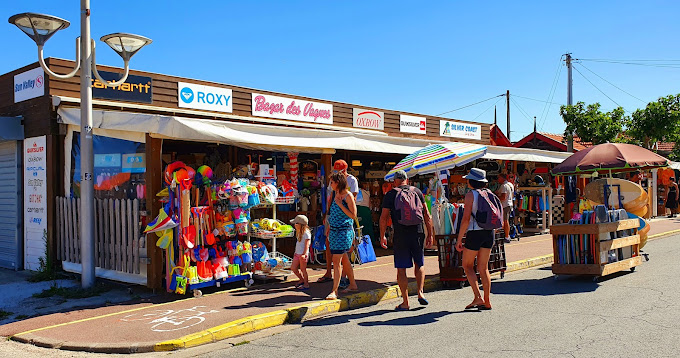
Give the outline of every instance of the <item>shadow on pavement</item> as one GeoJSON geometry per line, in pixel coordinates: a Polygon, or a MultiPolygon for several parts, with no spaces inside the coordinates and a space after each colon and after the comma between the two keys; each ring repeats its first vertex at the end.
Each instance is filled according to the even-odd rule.
{"type": "Polygon", "coordinates": [[[495,281],[491,286],[491,292],[495,294],[520,295],[529,295],[546,296],[570,294],[596,291],[598,287],[598,283],[594,282],[589,278],[581,277],[575,277],[568,279],[564,279],[556,280],[553,276],[535,280],[530,279],[524,280],[502,281],[495,281]]]}
{"type": "MultiPolygon", "coordinates": [[[[479,311],[471,311],[454,311],[456,312],[447,311],[431,312],[426,314],[414,316],[402,317],[385,321],[377,321],[361,322],[357,324],[363,327],[386,326],[411,326],[429,324],[437,322],[439,318],[441,318],[453,314],[481,312],[479,311]]],[[[410,310],[415,312],[416,309],[410,310]]]]}

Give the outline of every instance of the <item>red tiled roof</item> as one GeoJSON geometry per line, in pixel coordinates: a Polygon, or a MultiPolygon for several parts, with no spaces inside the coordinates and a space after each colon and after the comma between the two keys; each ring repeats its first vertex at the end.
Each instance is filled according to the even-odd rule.
{"type": "MultiPolygon", "coordinates": [[[[575,136],[574,138],[574,142],[573,146],[575,150],[579,151],[593,146],[592,143],[588,142],[581,141],[579,137],[575,136]]],[[[563,135],[543,132],[538,132],[542,135],[551,139],[555,141],[566,145],[566,140],[563,135]]]]}
{"type": "Polygon", "coordinates": [[[675,146],[675,142],[657,142],[656,145],[658,151],[669,152],[673,151],[673,150],[675,146]]]}

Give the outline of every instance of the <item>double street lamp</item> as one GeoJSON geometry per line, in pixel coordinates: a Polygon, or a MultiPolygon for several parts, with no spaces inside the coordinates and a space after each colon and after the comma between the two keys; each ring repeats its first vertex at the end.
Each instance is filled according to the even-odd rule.
{"type": "Polygon", "coordinates": [[[80,220],[81,256],[82,271],[81,282],[83,288],[93,287],[95,282],[94,207],[94,192],[93,169],[94,165],[92,127],[92,90],[91,86],[92,74],[105,86],[114,87],[123,84],[129,75],[129,59],[143,47],[150,44],[152,40],[142,36],[124,33],[114,33],[100,38],[104,42],[120,55],[124,62],[124,74],[120,80],[113,82],[105,81],[97,71],[95,57],[95,41],[90,38],[90,0],[81,0],[81,36],[76,39],[76,67],[69,73],[64,75],[55,73],[49,69],[44,60],[43,49],[45,42],[58,31],[66,28],[71,24],[67,21],[54,16],[32,13],[23,13],[15,15],[9,18],[9,22],[17,27],[34,40],[38,47],[38,56],[40,65],[49,76],[64,79],[74,77],[80,70],[81,127],[80,139],[81,153],[81,180],[80,189],[81,197],[80,220]]]}

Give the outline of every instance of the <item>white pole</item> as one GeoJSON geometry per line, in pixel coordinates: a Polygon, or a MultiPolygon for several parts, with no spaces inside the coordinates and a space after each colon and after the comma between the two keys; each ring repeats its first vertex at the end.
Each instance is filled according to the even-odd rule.
{"type": "Polygon", "coordinates": [[[651,217],[656,217],[658,214],[658,201],[657,197],[658,193],[658,187],[657,183],[658,175],[658,169],[652,169],[652,186],[648,185],[648,190],[650,191],[649,196],[651,199],[651,217]]]}
{"type": "Polygon", "coordinates": [[[81,157],[81,177],[80,194],[81,198],[80,217],[81,263],[82,267],[81,278],[81,284],[83,288],[89,288],[95,286],[95,256],[94,233],[94,190],[93,173],[94,161],[93,157],[92,116],[92,91],[91,86],[92,70],[90,22],[90,0],[81,0],[81,69],[80,73],[81,85],[80,93],[81,97],[81,131],[80,135],[81,157]]]}

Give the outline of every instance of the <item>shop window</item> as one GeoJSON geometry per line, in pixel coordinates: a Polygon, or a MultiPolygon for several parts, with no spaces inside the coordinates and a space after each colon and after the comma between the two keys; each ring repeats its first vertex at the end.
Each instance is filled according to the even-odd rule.
{"type": "MultiPolygon", "coordinates": [[[[139,199],[142,207],[145,200],[145,173],[146,169],[145,156],[145,144],[126,140],[93,135],[95,198],[102,199],[110,198],[115,199],[139,199]]],[[[80,185],[81,181],[80,162],[81,157],[80,142],[80,133],[74,132],[71,156],[71,197],[80,197],[80,185]]]]}

